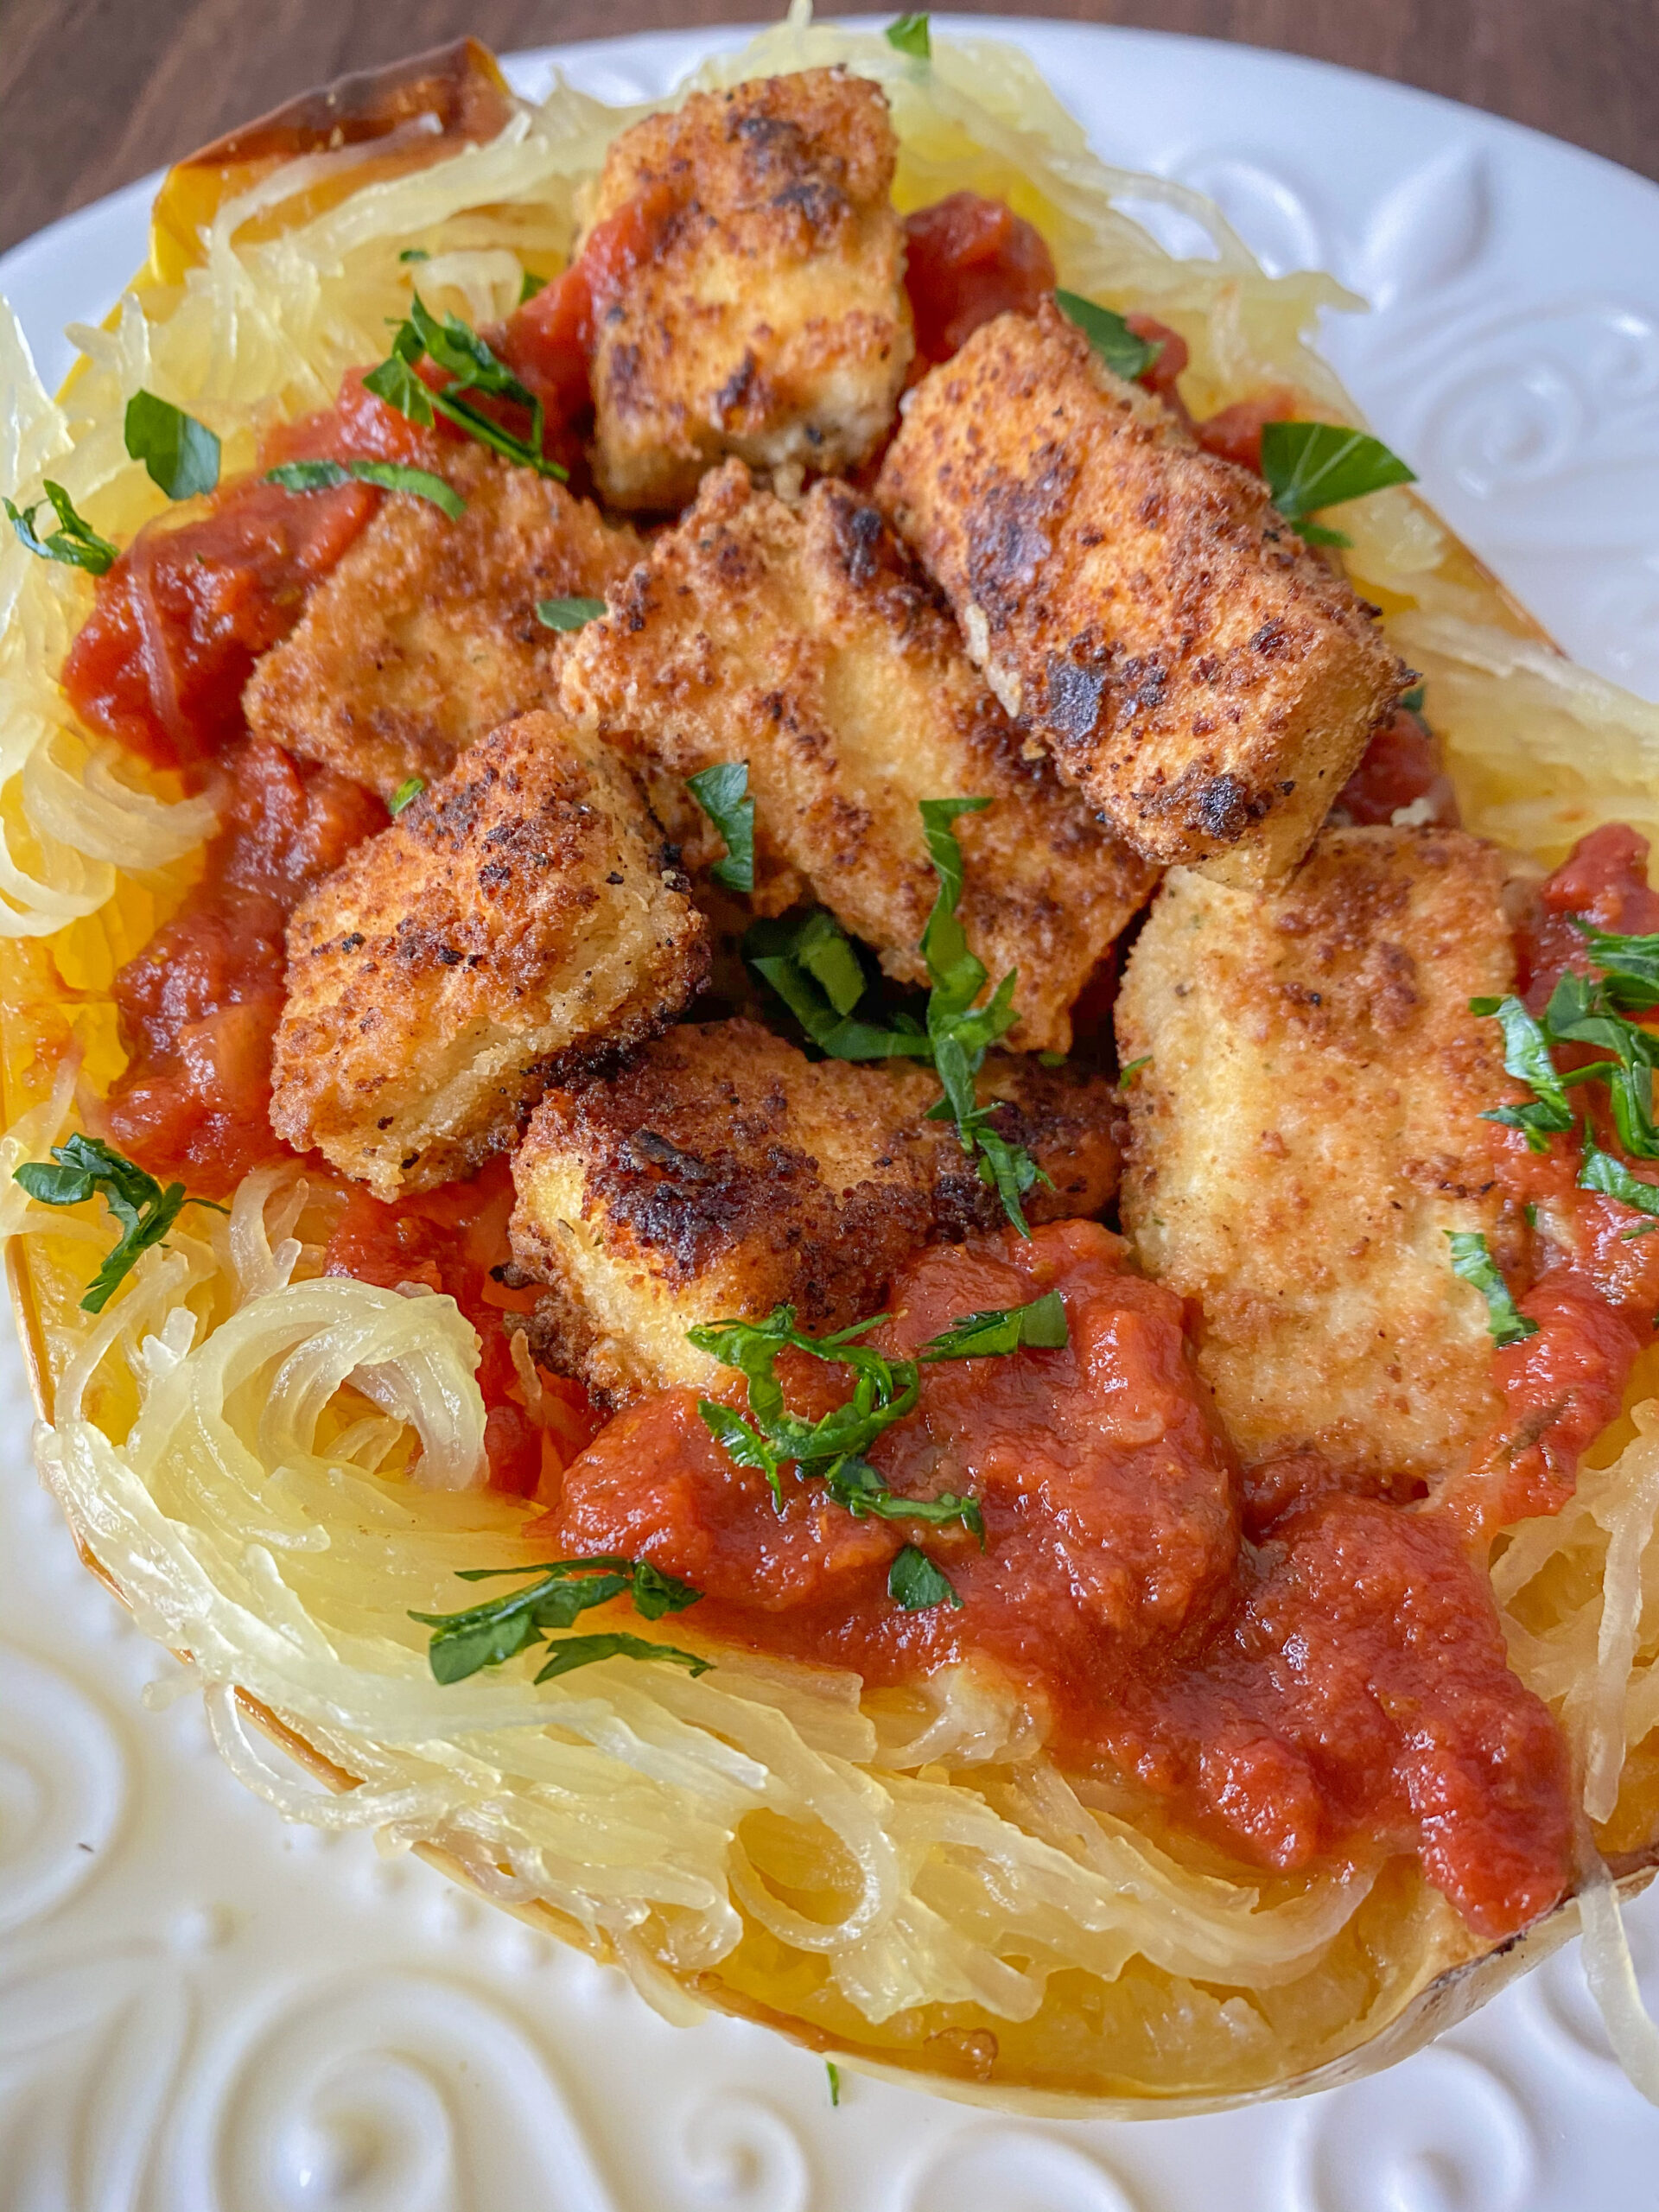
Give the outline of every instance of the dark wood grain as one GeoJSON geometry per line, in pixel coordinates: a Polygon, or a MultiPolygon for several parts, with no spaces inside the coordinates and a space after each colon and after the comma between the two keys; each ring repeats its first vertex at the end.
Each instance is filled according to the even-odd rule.
{"type": "MultiPolygon", "coordinates": [[[[316,83],[470,30],[499,49],[733,19],[760,20],[778,12],[766,0],[0,0],[0,247],[316,83]]],[[[1161,28],[1306,54],[1390,77],[1514,118],[1659,177],[1659,16],[1653,0],[1155,0],[1136,6],[1132,0],[1002,0],[995,10],[1161,28]]]]}

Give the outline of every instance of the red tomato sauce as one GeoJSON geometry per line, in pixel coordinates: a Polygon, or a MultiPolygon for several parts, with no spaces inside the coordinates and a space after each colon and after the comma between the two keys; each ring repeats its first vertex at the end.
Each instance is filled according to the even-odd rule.
{"type": "Polygon", "coordinates": [[[372,516],[383,493],[359,482],[299,495],[263,480],[264,469],[292,460],[368,458],[435,466],[437,439],[365,391],[355,371],[344,380],[337,407],[276,431],[266,442],[256,472],[228,481],[181,524],[164,517],[145,526],[98,583],[94,609],[66,658],[61,682],[80,721],[161,767],[190,767],[243,735],[241,694],[257,658],[287,636],[299,620],[308,588],[333,569],[372,516]]]}
{"type": "Polygon", "coordinates": [[[930,365],[950,359],[981,326],[1006,312],[1032,313],[1055,288],[1058,277],[1052,256],[1039,232],[1004,203],[962,190],[912,213],[905,219],[906,246],[906,286],[913,317],[918,357],[930,365]]]}
{"type": "Polygon", "coordinates": [[[1445,769],[1440,743],[1418,713],[1399,705],[1375,732],[1357,769],[1339,793],[1333,811],[1355,825],[1389,825],[1397,811],[1427,802],[1417,819],[1439,826],[1456,827],[1460,818],[1452,784],[1445,769]]]}
{"type": "MultiPolygon", "coordinates": [[[[919,1254],[896,1282],[885,1350],[911,1351],[958,1316],[1059,1290],[1069,1316],[1068,1347],[925,1368],[919,1408],[876,1443],[869,1455],[897,1495],[976,1494],[986,1520],[985,1549],[966,1531],[856,1519],[790,1474],[779,1515],[760,1475],[734,1466],[712,1441],[685,1389],[655,1395],[615,1419],[563,1475],[557,1504],[529,1533],[555,1553],[643,1555],[706,1592],[695,1624],[716,1641],[858,1669],[873,1684],[897,1684],[971,1658],[1000,1668],[1046,1705],[1056,1754],[1130,1780],[1250,1861],[1288,1871],[1349,1852],[1410,1851],[1476,1929],[1494,1938],[1513,1932],[1557,1901],[1569,1879],[1573,1826],[1565,1747],[1548,1710],[1510,1673],[1489,1588],[1443,1518],[1336,1490],[1309,1501],[1294,1496],[1251,1544],[1243,1541],[1243,1488],[1234,1458],[1211,1423],[1184,1337],[1180,1300],[1124,1269],[1125,1246],[1097,1224],[1072,1223],[919,1254]],[[907,1613],[887,1595],[888,1568],[912,1538],[949,1576],[962,1604],[907,1613]]],[[[779,1367],[792,1394],[807,1379],[779,1367]]]]}
{"type": "Polygon", "coordinates": [[[207,849],[206,873],[178,912],[116,976],[113,995],[132,1058],[105,1102],[105,1130],[111,1143],[164,1181],[175,1178],[205,1197],[223,1198],[252,1168],[291,1156],[269,1125],[271,1042],[284,1001],[285,926],[291,910],[361,839],[385,826],[388,817],[378,798],[329,769],[296,762],[275,745],[248,740],[227,753],[213,773],[223,791],[219,832],[207,849]]]}
{"type": "Polygon", "coordinates": [[[478,1381],[486,1409],[486,1443],[492,1489],[529,1497],[592,1441],[601,1421],[582,1385],[537,1368],[535,1391],[529,1389],[513,1357],[506,1316],[533,1312],[536,1294],[505,1283],[512,1259],[506,1230],[515,1196],[507,1160],[499,1156],[469,1181],[450,1184],[389,1204],[355,1186],[325,1250],[323,1271],[394,1288],[412,1282],[451,1297],[478,1335],[480,1349],[478,1381]]]}

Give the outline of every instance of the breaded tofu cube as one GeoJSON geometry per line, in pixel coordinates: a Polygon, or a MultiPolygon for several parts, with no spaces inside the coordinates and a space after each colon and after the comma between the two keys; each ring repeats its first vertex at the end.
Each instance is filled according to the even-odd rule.
{"type": "Polygon", "coordinates": [[[1123,838],[1159,864],[1211,862],[1224,881],[1272,881],[1298,861],[1407,677],[1363,602],[1274,512],[1257,478],[1203,451],[1160,401],[1105,368],[1079,330],[1046,302],[1034,318],[1007,314],[984,326],[912,392],[878,480],[877,499],[950,599],[973,654],[1004,704],[1123,838]]]}
{"type": "Polygon", "coordinates": [[[549,711],[518,718],[479,744],[385,830],[362,845],[295,911],[288,932],[288,1000],[276,1039],[271,1123],[300,1152],[313,1147],[385,1198],[465,1175],[512,1141],[547,1082],[600,1062],[669,1023],[700,989],[709,969],[705,926],[625,767],[549,711]]]}
{"type": "Polygon", "coordinates": [[[1465,1462],[1471,1446],[1501,1414],[1483,1297],[1452,1272],[1447,1231],[1482,1231],[1499,1263],[1516,1258],[1525,1227],[1494,1182],[1498,1133],[1480,1114],[1520,1094],[1503,1070],[1498,1025],[1471,1014],[1469,1000],[1512,988],[1514,957],[1502,899],[1504,865],[1494,847],[1446,829],[1343,828],[1325,831],[1290,881],[1271,892],[1246,892],[1186,869],[1167,875],[1128,963],[1115,1015],[1122,1061],[1151,1057],[1133,1081],[1122,1211],[1147,1272],[1203,1306],[1198,1360],[1225,1427],[1248,1464],[1309,1447],[1360,1475],[1433,1479],[1465,1462]]]}
{"type": "MultiPolygon", "coordinates": [[[[732,1316],[760,1319],[779,1302],[794,1306],[802,1328],[818,1333],[877,1312],[886,1284],[907,1253],[934,1237],[994,1226],[1001,1210],[963,1155],[953,1126],[925,1118],[940,1088],[928,1068],[815,1062],[756,1023],[739,1020],[669,1030],[607,1079],[548,1092],[512,1164],[518,1199],[511,1226],[515,1259],[528,1274],[554,1287],[540,1320],[552,1357],[614,1402],[676,1383],[710,1388],[721,1370],[685,1339],[690,1326],[732,1316]]],[[[1007,1057],[988,1071],[982,1095],[1010,1096],[1004,1134],[1032,1145],[1058,1186],[1029,1193],[1035,1220],[1099,1211],[1116,1188],[1119,1107],[1111,1084],[1007,1057]]]]}
{"type": "Polygon", "coordinates": [[[509,719],[549,701],[556,636],[537,620],[536,604],[545,598],[601,597],[639,557],[640,542],[629,526],[611,524],[563,486],[468,443],[446,454],[445,475],[467,502],[458,520],[417,496],[391,496],[331,575],[314,590],[296,631],[257,662],[243,696],[250,728],[296,755],[321,762],[390,798],[412,777],[435,782],[466,748],[509,719]]]}
{"type": "MultiPolygon", "coordinates": [[[[609,613],[575,637],[560,668],[561,699],[571,715],[651,768],[652,796],[720,760],[747,760],[755,810],[757,906],[772,912],[807,892],[874,949],[895,979],[926,982],[918,944],[938,889],[917,805],[921,798],[982,796],[992,806],[957,823],[966,872],[960,919],[994,980],[1017,967],[1018,1049],[1068,1049],[1071,1006],[1155,880],[1154,869],[1103,829],[1045,759],[1027,759],[1017,734],[964,652],[955,624],[873,505],[841,482],[822,481],[796,506],[753,486],[744,464],[733,461],[706,480],[696,505],[613,594],[609,613]]],[[[683,819],[671,823],[694,871],[724,852],[718,836],[683,819]]]]}
{"type": "Polygon", "coordinates": [[[620,509],[670,511],[685,504],[712,463],[734,453],[760,468],[844,472],[870,455],[889,424],[913,353],[901,222],[889,201],[897,149],[884,94],[874,83],[837,69],[815,69],[690,97],[675,111],[649,117],[612,142],[579,251],[594,244],[594,476],[606,501],[620,509]],[[619,265],[601,255],[606,239],[645,225],[651,249],[619,265]]]}

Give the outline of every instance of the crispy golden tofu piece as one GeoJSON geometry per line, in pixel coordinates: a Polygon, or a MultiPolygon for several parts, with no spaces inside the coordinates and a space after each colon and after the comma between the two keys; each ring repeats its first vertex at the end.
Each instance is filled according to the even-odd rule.
{"type": "Polygon", "coordinates": [[[271,1123],[299,1151],[315,1147],[385,1198],[465,1175],[510,1142],[547,1082],[597,1063],[670,1022],[701,988],[709,969],[704,925],[625,767],[548,711],[513,721],[472,749],[450,773],[361,847],[295,912],[288,933],[288,1001],[276,1040],[271,1123]]]}
{"type": "Polygon", "coordinates": [[[1514,960],[1497,849],[1455,830],[1351,828],[1325,831],[1297,874],[1273,892],[1249,893],[1185,869],[1166,877],[1131,956],[1115,1014],[1122,1059],[1151,1058],[1133,1083],[1122,1211],[1147,1271],[1203,1306],[1198,1358],[1226,1427],[1249,1463],[1310,1446],[1361,1475],[1433,1478],[1457,1466],[1501,1412],[1483,1298],[1452,1271],[1447,1231],[1484,1231],[1497,1260],[1514,1259],[1525,1228],[1494,1183],[1496,1132],[1481,1112],[1518,1094],[1503,1071],[1498,1026],[1471,1014],[1469,999],[1510,988],[1514,960]]]}
{"type": "Polygon", "coordinates": [[[596,272],[591,372],[595,406],[594,477],[607,501],[623,509],[672,510],[691,498],[705,469],[732,453],[760,467],[838,473],[866,459],[889,424],[913,351],[900,222],[889,200],[897,151],[884,94],[873,82],[835,69],[817,69],[692,96],[674,111],[651,116],[612,142],[582,243],[630,216],[652,233],[651,249],[607,282],[596,272]]]}
{"type": "Polygon", "coordinates": [[[516,715],[546,702],[555,690],[550,672],[556,637],[536,620],[537,601],[564,596],[601,597],[639,558],[641,543],[627,525],[613,525],[561,485],[468,443],[446,456],[445,474],[468,503],[456,521],[419,497],[391,497],[332,574],[314,590],[296,630],[258,662],[245,690],[244,706],[253,733],[372,786],[388,800],[410,778],[435,781],[467,747],[516,715]]]}
{"type": "MultiPolygon", "coordinates": [[[[938,888],[916,803],[925,798],[988,796],[991,808],[957,823],[965,863],[963,925],[994,979],[1018,968],[1019,1049],[1067,1049],[1071,1003],[1153,885],[1155,871],[1104,830],[1046,760],[1025,758],[1018,736],[963,651],[955,624],[873,506],[841,482],[822,481],[795,507],[752,486],[747,467],[734,461],[707,480],[696,504],[613,594],[610,615],[582,631],[561,664],[561,697],[569,713],[641,761],[655,804],[671,806],[683,779],[719,760],[747,760],[756,809],[757,906],[775,912],[807,891],[875,949],[895,979],[926,982],[918,944],[938,888]]],[[[671,827],[693,870],[720,856],[724,846],[682,796],[671,827]]]]}
{"type": "MultiPolygon", "coordinates": [[[[721,1370],[685,1340],[690,1326],[728,1317],[761,1318],[779,1302],[796,1306],[801,1327],[817,1333],[876,1312],[887,1281],[907,1253],[931,1238],[995,1226],[1001,1210],[963,1155],[953,1127],[925,1119],[940,1090],[930,1069],[814,1062],[756,1023],[740,1020],[669,1030],[609,1079],[547,1093],[512,1163],[518,1198],[511,1232],[518,1265],[554,1288],[541,1318],[552,1356],[613,1400],[682,1382],[708,1388],[721,1370]]],[[[1118,1105],[1106,1081],[1003,1056],[988,1065],[981,1095],[1008,1097],[1002,1133],[1033,1147],[1058,1186],[1029,1193],[1033,1219],[1097,1212],[1116,1187],[1118,1105]]]]}
{"type": "Polygon", "coordinates": [[[1256,478],[1202,451],[1160,402],[1105,369],[1079,331],[1047,302],[1034,319],[1007,314],[983,327],[912,393],[878,480],[877,498],[950,600],[973,654],[1004,704],[1124,838],[1160,864],[1212,861],[1219,878],[1241,884],[1272,880],[1298,861],[1407,677],[1363,603],[1274,512],[1256,478]]]}

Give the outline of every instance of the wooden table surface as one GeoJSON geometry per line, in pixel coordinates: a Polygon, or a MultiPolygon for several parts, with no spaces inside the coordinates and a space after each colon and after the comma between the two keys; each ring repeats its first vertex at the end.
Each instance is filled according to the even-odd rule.
{"type": "MultiPolygon", "coordinates": [[[[0,248],[316,83],[470,31],[499,49],[776,14],[769,0],[0,0],[0,248]]],[[[1405,81],[1524,122],[1659,178],[1659,0],[999,0],[988,12],[1040,14],[1154,27],[1300,52],[1405,81]]]]}

